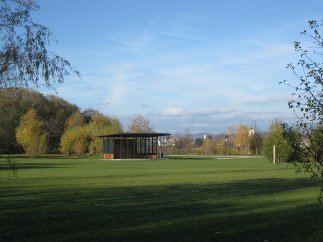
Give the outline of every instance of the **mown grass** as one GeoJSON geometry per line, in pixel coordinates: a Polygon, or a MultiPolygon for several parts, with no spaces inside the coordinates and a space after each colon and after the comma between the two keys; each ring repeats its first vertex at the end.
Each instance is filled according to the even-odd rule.
{"type": "Polygon", "coordinates": [[[8,180],[9,171],[4,158],[0,158],[0,241],[167,241],[323,241],[323,206],[307,206],[315,202],[318,195],[318,183],[305,175],[295,174],[293,167],[272,164],[261,158],[237,159],[222,159],[191,157],[177,157],[165,160],[151,160],[111,161],[89,158],[75,159],[58,156],[51,156],[38,159],[15,157],[19,175],[8,180]]]}

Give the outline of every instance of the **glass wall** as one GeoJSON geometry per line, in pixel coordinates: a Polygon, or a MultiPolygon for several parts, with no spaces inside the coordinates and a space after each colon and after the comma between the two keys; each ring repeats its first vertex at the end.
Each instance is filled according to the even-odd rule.
{"type": "Polygon", "coordinates": [[[125,159],[144,158],[148,158],[152,159],[157,158],[162,156],[160,154],[164,152],[164,146],[163,142],[158,142],[159,136],[153,137],[139,137],[133,136],[135,137],[105,137],[102,139],[103,143],[103,151],[104,157],[111,157],[105,159],[125,159]]]}
{"type": "Polygon", "coordinates": [[[113,154],[114,152],[114,140],[112,139],[103,139],[103,153],[108,153],[113,154]]]}

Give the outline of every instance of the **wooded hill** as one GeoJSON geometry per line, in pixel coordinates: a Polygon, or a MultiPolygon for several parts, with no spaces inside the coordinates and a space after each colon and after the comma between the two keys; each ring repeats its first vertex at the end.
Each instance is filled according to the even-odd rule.
{"type": "MultiPolygon", "coordinates": [[[[21,117],[27,113],[31,109],[35,109],[40,119],[43,121],[46,131],[49,135],[49,141],[48,148],[50,152],[57,151],[59,148],[61,136],[63,135],[66,120],[75,112],[80,111],[78,106],[70,103],[63,99],[53,95],[46,96],[34,90],[23,88],[11,88],[7,89],[0,89],[0,108],[1,112],[0,119],[0,149],[7,149],[11,152],[18,152],[22,151],[16,140],[16,130],[20,123],[21,117]]],[[[82,113],[86,116],[95,110],[86,110],[82,113]]],[[[89,121],[89,117],[85,117],[85,120],[89,121]]]]}

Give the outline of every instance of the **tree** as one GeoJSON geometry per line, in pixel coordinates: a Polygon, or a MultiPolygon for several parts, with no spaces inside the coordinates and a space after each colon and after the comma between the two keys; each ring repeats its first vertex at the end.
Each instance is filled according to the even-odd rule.
{"type": "Polygon", "coordinates": [[[86,142],[88,137],[89,137],[89,132],[88,128],[84,126],[84,119],[81,113],[77,111],[78,112],[75,112],[66,120],[65,125],[65,130],[61,138],[60,149],[61,152],[68,155],[74,153],[80,156],[80,155],[84,154],[87,150],[86,142]]]}
{"type": "Polygon", "coordinates": [[[249,152],[249,145],[250,139],[249,132],[249,128],[247,125],[241,124],[240,124],[237,130],[237,134],[235,138],[235,144],[238,148],[240,152],[248,154],[249,152]]]}
{"type": "Polygon", "coordinates": [[[97,113],[98,113],[98,111],[94,109],[90,108],[85,109],[82,113],[82,114],[84,118],[86,124],[87,122],[87,124],[90,123],[91,120],[93,116],[97,113]]]}
{"type": "Polygon", "coordinates": [[[194,145],[197,147],[201,147],[203,144],[203,140],[200,138],[196,138],[194,142],[194,145]]]}
{"type": "Polygon", "coordinates": [[[122,128],[120,121],[116,118],[112,118],[108,117],[97,111],[93,115],[89,124],[86,124],[83,117],[81,113],[77,112],[71,115],[71,116],[66,122],[65,131],[61,139],[61,152],[68,155],[73,154],[77,154],[79,157],[87,152],[98,155],[102,153],[102,140],[98,137],[99,135],[117,133],[121,132],[122,128]]]}
{"type": "Polygon", "coordinates": [[[150,125],[150,123],[149,119],[144,118],[142,115],[138,114],[132,121],[128,128],[127,132],[130,133],[150,133],[154,132],[154,128],[150,125]]]}
{"type": "Polygon", "coordinates": [[[83,117],[82,114],[78,111],[75,112],[66,120],[65,125],[65,130],[67,130],[72,129],[76,127],[83,126],[85,122],[83,117]]]}
{"type": "Polygon", "coordinates": [[[85,154],[88,150],[90,143],[90,131],[88,127],[89,126],[76,126],[72,128],[65,131],[62,136],[61,141],[61,146],[60,151],[65,154],[69,155],[73,154],[77,154],[79,156],[85,154]]]}
{"type": "Polygon", "coordinates": [[[174,136],[174,142],[175,140],[174,146],[174,150],[177,154],[181,154],[184,153],[185,146],[182,135],[178,133],[175,133],[174,136]]]}
{"type": "Polygon", "coordinates": [[[250,138],[250,149],[252,153],[253,154],[258,155],[260,153],[262,146],[263,142],[263,138],[260,133],[255,132],[250,138]]]}
{"type": "Polygon", "coordinates": [[[16,135],[16,130],[19,125],[21,117],[28,112],[32,108],[36,110],[39,119],[43,120],[44,127],[49,134],[49,150],[57,150],[59,146],[61,136],[64,131],[65,122],[72,113],[80,109],[76,106],[56,96],[46,96],[36,91],[25,88],[5,88],[0,90],[0,108],[1,112],[0,119],[0,141],[6,149],[10,150],[10,152],[19,152],[21,147],[17,144],[16,135]]]}
{"type": "Polygon", "coordinates": [[[189,130],[190,129],[186,129],[185,133],[182,138],[184,144],[185,150],[185,152],[188,156],[191,152],[193,142],[193,139],[191,134],[189,130]]]}
{"type": "Polygon", "coordinates": [[[103,113],[97,112],[92,116],[89,126],[91,143],[90,144],[90,152],[93,154],[98,154],[96,155],[102,154],[102,139],[97,136],[105,134],[104,135],[108,134],[119,133],[122,131],[122,127],[120,121],[116,118],[111,118],[102,114],[103,113]]]}
{"type": "Polygon", "coordinates": [[[42,121],[37,118],[37,113],[34,109],[30,109],[21,119],[21,123],[17,129],[16,135],[18,144],[22,146],[25,151],[27,155],[34,157],[38,156],[45,153],[47,149],[47,145],[48,133],[44,131],[44,126],[42,121]]]}
{"type": "Polygon", "coordinates": [[[174,134],[174,142],[175,140],[174,147],[174,151],[178,154],[184,154],[189,155],[191,152],[193,144],[193,140],[188,128],[185,133],[186,134],[182,134],[178,133],[174,134]]]}
{"type": "Polygon", "coordinates": [[[208,139],[204,139],[202,146],[202,150],[205,156],[206,155],[211,154],[215,154],[216,152],[216,142],[214,140],[207,138],[208,139]]]}
{"type": "Polygon", "coordinates": [[[68,118],[75,112],[79,111],[79,108],[75,105],[69,103],[63,99],[56,96],[51,95],[45,97],[48,101],[48,105],[45,110],[41,110],[42,116],[41,116],[45,123],[45,125],[50,135],[49,140],[49,147],[51,151],[56,151],[59,149],[60,139],[64,131],[65,127],[65,123],[68,118]]]}
{"type": "Polygon", "coordinates": [[[299,168],[298,171],[302,170],[308,173],[313,177],[320,177],[321,181],[321,194],[320,199],[323,200],[323,165],[322,142],[316,142],[323,139],[323,62],[322,58],[323,38],[321,32],[323,25],[323,20],[320,24],[316,21],[313,20],[308,22],[309,28],[301,32],[301,36],[307,41],[302,43],[298,41],[294,42],[295,51],[301,54],[296,66],[292,63],[288,64],[287,68],[291,70],[295,78],[294,82],[285,80],[282,83],[293,89],[291,100],[288,102],[289,108],[293,110],[298,119],[297,124],[304,136],[302,145],[304,146],[306,153],[304,159],[300,159],[296,164],[299,168]]]}
{"type": "Polygon", "coordinates": [[[288,162],[289,160],[289,156],[291,155],[292,151],[292,147],[284,137],[284,127],[281,122],[276,120],[271,124],[269,133],[268,134],[265,138],[264,143],[264,155],[268,158],[272,160],[273,158],[273,146],[275,146],[276,158],[277,162],[288,162]]]}
{"type": "Polygon", "coordinates": [[[300,131],[299,132],[298,128],[290,127],[285,123],[282,124],[283,132],[283,137],[285,138],[292,149],[287,160],[289,162],[299,162],[304,160],[304,150],[302,146],[302,137],[300,131]]]}
{"type": "Polygon", "coordinates": [[[48,28],[38,23],[34,22],[32,16],[34,11],[38,11],[39,7],[34,0],[0,0],[0,87],[27,87],[31,84],[36,86],[43,85],[51,89],[55,83],[62,83],[66,77],[72,73],[80,76],[79,72],[73,68],[68,61],[50,51],[49,44],[55,40],[52,33],[48,28]]]}

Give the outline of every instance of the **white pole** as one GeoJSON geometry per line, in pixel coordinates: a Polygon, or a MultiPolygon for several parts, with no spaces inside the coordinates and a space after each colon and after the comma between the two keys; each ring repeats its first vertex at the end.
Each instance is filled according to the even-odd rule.
{"type": "Polygon", "coordinates": [[[276,152],[275,145],[273,145],[273,162],[275,165],[276,161],[276,152]]]}

